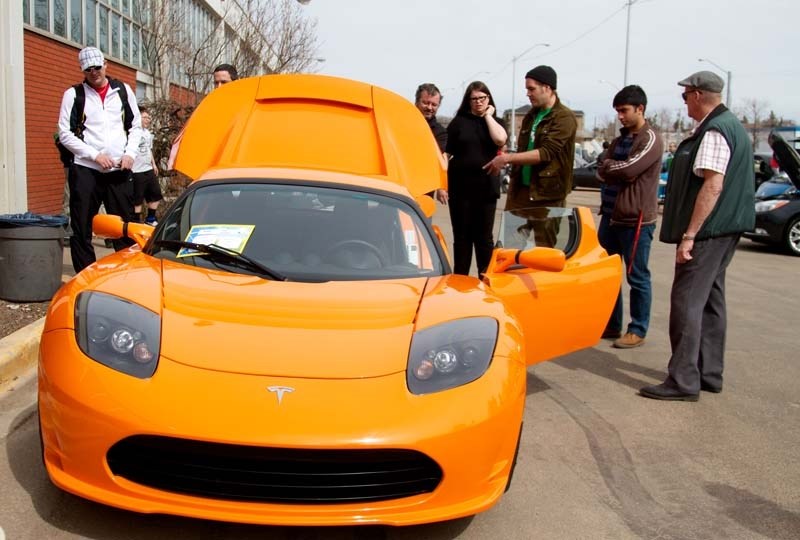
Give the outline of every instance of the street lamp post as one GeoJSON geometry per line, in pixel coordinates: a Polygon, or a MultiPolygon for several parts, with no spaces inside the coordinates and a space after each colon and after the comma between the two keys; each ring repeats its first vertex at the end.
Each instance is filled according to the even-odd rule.
{"type": "Polygon", "coordinates": [[[478,71],[463,81],[461,83],[461,88],[462,94],[464,93],[465,89],[467,83],[473,80],[476,76],[483,75],[488,75],[491,73],[488,71],[478,71]]]}
{"type": "Polygon", "coordinates": [[[727,77],[726,88],[727,86],[726,97],[726,106],[730,109],[732,105],[731,98],[731,71],[725,69],[719,65],[709,59],[699,58],[698,61],[701,62],[706,62],[714,66],[722,71],[726,73],[727,77]]]}
{"type": "Polygon", "coordinates": [[[515,113],[516,109],[515,102],[515,90],[517,82],[516,75],[516,62],[525,55],[538,46],[549,47],[550,43],[536,43],[518,55],[512,57],[512,84],[511,107],[511,141],[510,150],[516,150],[516,132],[515,113]]]}

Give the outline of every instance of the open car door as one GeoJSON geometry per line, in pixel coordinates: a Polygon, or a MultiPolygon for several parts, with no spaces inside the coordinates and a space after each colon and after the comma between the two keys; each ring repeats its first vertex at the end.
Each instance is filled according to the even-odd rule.
{"type": "Polygon", "coordinates": [[[498,245],[483,279],[493,292],[501,297],[522,325],[526,350],[526,361],[528,365],[551,359],[596,344],[605,328],[620,289],[622,273],[621,259],[618,255],[609,256],[598,243],[596,229],[592,215],[588,208],[535,208],[537,209],[506,211],[502,217],[498,245]],[[564,253],[561,265],[551,263],[562,255],[552,249],[542,249],[536,246],[536,237],[541,244],[552,243],[551,247],[564,253]],[[508,254],[516,259],[508,264],[508,254]]]}

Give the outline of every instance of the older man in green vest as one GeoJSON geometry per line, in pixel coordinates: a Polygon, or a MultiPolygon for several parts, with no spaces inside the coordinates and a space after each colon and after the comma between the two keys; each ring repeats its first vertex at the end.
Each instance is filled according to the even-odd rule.
{"type": "Polygon", "coordinates": [[[702,70],[677,83],[685,89],[682,94],[689,116],[698,122],[698,126],[677,148],[671,167],[660,235],[660,241],[677,244],[674,279],[672,285],[669,329],[672,353],[669,363],[667,379],[661,384],[642,388],[640,394],[653,399],[668,400],[698,401],[700,390],[718,394],[722,389],[726,327],[725,272],[732,258],[741,233],[752,229],[755,223],[754,200],[754,167],[751,143],[742,123],[720,102],[724,81],[712,72],[702,70]]]}

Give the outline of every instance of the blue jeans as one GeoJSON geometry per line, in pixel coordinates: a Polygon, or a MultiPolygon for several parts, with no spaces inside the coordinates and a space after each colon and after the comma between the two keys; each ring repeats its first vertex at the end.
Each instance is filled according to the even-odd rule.
{"type": "MultiPolygon", "coordinates": [[[[602,215],[598,231],[598,240],[602,247],[610,254],[620,254],[625,262],[627,281],[630,287],[629,307],[631,320],[627,328],[627,332],[635,334],[641,338],[646,336],[649,325],[652,297],[651,277],[648,265],[650,251],[655,229],[655,224],[642,225],[635,253],[631,261],[631,254],[636,233],[636,227],[611,225],[610,216],[602,215]]],[[[623,319],[622,290],[620,289],[617,300],[607,325],[607,330],[622,330],[623,319]]]]}

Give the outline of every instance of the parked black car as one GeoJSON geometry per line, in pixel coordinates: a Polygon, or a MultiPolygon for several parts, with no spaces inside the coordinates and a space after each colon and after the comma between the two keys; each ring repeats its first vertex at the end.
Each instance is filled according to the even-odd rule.
{"type": "Polygon", "coordinates": [[[583,166],[573,168],[573,188],[591,188],[600,189],[600,181],[596,178],[596,174],[598,166],[596,161],[593,161],[583,166]]]}
{"type": "Polygon", "coordinates": [[[754,231],[745,233],[744,236],[754,241],[768,243],[780,246],[788,253],[795,256],[800,256],[800,154],[778,134],[773,132],[769,136],[768,140],[780,167],[789,177],[793,183],[793,187],[773,197],[755,201],[756,223],[754,231]]]}

